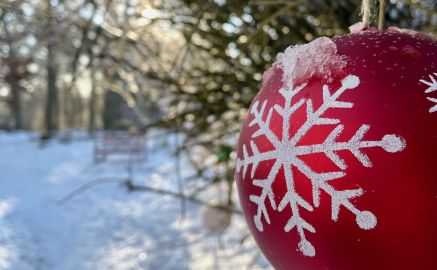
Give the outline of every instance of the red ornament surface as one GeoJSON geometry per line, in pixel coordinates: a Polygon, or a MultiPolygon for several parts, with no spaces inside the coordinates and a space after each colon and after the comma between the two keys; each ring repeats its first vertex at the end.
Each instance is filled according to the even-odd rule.
{"type": "Polygon", "coordinates": [[[262,251],[276,269],[331,269],[335,270],[386,269],[437,269],[437,41],[424,35],[393,30],[389,31],[368,31],[337,37],[332,40],[346,65],[324,78],[320,76],[301,77],[284,83],[284,68],[276,64],[266,73],[262,89],[254,100],[242,129],[237,151],[238,156],[236,176],[240,200],[249,227],[262,251]]]}

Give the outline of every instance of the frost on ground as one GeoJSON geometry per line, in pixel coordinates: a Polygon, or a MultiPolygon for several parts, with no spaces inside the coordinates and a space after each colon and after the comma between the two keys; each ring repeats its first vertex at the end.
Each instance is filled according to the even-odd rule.
{"type": "MultiPolygon", "coordinates": [[[[245,269],[251,262],[257,250],[251,239],[240,246],[240,240],[247,233],[246,226],[241,216],[233,215],[231,227],[221,235],[210,232],[203,227],[200,206],[189,203],[185,221],[180,223],[180,201],[172,197],[140,192],[129,194],[121,184],[113,182],[98,185],[61,205],[57,201],[77,188],[95,179],[105,177],[117,177],[121,179],[127,177],[126,163],[121,160],[111,160],[98,166],[88,167],[92,160],[93,143],[88,139],[67,144],[52,142],[42,149],[27,133],[12,134],[0,133],[0,168],[1,172],[0,189],[0,270],[80,270],[193,269],[245,269]]],[[[157,136],[162,138],[149,144],[149,158],[134,163],[134,179],[136,183],[177,192],[171,144],[173,138],[157,136]]],[[[183,177],[191,176],[192,171],[183,159],[183,177]]],[[[253,269],[267,268],[265,261],[256,259],[253,269]]],[[[186,190],[202,184],[198,180],[186,184],[186,190]]],[[[212,193],[204,196],[215,197],[212,193]]]]}

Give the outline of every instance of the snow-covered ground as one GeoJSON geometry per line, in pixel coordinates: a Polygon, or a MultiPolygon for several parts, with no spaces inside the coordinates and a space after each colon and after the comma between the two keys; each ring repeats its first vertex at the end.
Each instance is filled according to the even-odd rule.
{"type": "MultiPolygon", "coordinates": [[[[78,188],[96,179],[111,177],[122,179],[127,177],[126,162],[122,160],[113,160],[94,166],[89,166],[93,160],[93,141],[89,139],[75,140],[70,143],[54,141],[41,148],[31,133],[6,134],[0,132],[0,270],[79,270],[190,269],[267,269],[268,265],[263,259],[257,257],[257,250],[252,239],[239,243],[248,231],[241,215],[232,215],[232,225],[222,234],[210,233],[202,224],[202,207],[189,202],[184,221],[180,220],[181,204],[177,198],[143,192],[128,192],[122,184],[113,180],[99,184],[60,205],[59,200],[78,188]]],[[[148,146],[148,158],[134,163],[133,176],[135,183],[144,184],[157,188],[177,191],[174,159],[172,155],[171,136],[157,136],[148,146]]],[[[182,160],[182,177],[190,177],[192,172],[187,162],[182,160]]],[[[191,181],[186,187],[199,185],[201,180],[191,181]]],[[[212,199],[215,194],[208,194],[212,199]]]]}

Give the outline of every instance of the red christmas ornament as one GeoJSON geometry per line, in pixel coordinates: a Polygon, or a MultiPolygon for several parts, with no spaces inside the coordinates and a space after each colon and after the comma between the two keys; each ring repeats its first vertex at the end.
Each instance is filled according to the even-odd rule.
{"type": "Polygon", "coordinates": [[[262,251],[276,269],[331,269],[335,270],[420,269],[437,269],[437,41],[418,33],[396,29],[382,31],[368,30],[331,39],[321,38],[308,44],[288,48],[265,74],[262,89],[254,100],[242,129],[239,143],[236,175],[241,204],[250,229],[262,251]]]}

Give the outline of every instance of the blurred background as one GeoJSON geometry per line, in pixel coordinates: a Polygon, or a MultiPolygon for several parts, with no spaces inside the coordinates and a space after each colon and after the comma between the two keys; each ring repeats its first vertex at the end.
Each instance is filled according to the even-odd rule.
{"type": "MultiPolygon", "coordinates": [[[[234,180],[235,149],[240,127],[251,101],[260,87],[263,73],[275,59],[277,53],[292,45],[308,42],[320,36],[333,36],[348,33],[348,27],[360,20],[360,0],[256,0],[250,1],[214,0],[0,0],[0,270],[133,269],[272,269],[257,248],[246,227],[238,202],[234,180]]],[[[437,37],[437,0],[389,0],[386,7],[386,25],[414,29],[437,37]]]]}

